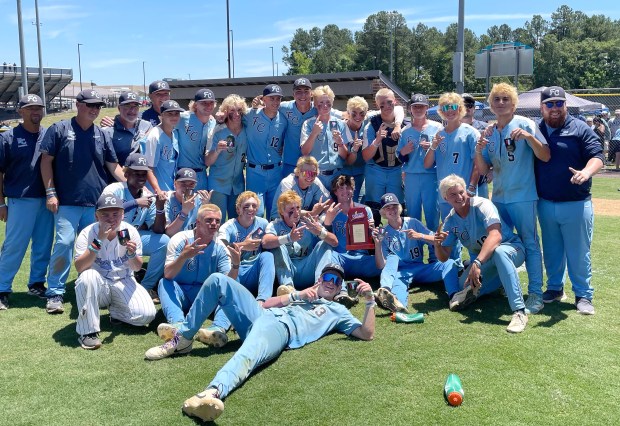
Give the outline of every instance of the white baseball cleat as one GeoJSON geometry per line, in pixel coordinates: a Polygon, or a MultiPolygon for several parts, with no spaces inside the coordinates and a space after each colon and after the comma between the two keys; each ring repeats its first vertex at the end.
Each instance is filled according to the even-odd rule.
{"type": "Polygon", "coordinates": [[[182,411],[186,414],[193,417],[197,417],[204,421],[213,421],[219,417],[224,411],[224,404],[219,397],[219,393],[217,389],[213,388],[210,388],[186,400],[182,407],[182,411]]]}

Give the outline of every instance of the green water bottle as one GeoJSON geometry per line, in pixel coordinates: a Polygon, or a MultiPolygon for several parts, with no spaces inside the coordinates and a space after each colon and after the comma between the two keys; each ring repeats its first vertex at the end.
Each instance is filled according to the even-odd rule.
{"type": "Polygon", "coordinates": [[[398,323],[424,323],[424,313],[413,313],[409,314],[401,312],[396,312],[391,314],[391,321],[398,323]]]}
{"type": "Polygon", "coordinates": [[[444,387],[444,395],[446,399],[451,406],[458,406],[462,403],[464,396],[464,392],[461,381],[458,375],[454,374],[449,374],[446,380],[444,387]]]}

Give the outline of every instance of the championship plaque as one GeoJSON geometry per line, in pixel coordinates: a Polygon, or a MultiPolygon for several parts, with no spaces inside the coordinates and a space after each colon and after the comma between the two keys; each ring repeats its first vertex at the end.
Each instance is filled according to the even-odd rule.
{"type": "Polygon", "coordinates": [[[369,232],[369,224],[365,208],[356,207],[349,210],[348,214],[348,218],[346,226],[346,250],[363,250],[376,248],[369,232]]]}

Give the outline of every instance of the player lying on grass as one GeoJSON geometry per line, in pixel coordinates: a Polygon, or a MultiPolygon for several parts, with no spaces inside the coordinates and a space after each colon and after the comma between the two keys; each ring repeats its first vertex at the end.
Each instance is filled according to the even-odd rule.
{"type": "Polygon", "coordinates": [[[285,348],[295,349],[317,340],[334,330],[364,340],[373,340],[375,327],[375,303],[370,284],[358,279],[358,292],[366,298],[366,309],[362,323],[343,306],[332,301],[340,291],[345,271],[338,265],[328,263],[314,286],[299,292],[273,297],[265,301],[262,308],[249,291],[235,280],[218,273],[211,275],[204,283],[200,291],[205,296],[200,299],[206,301],[201,305],[193,305],[179,329],[166,323],[158,326],[158,334],[168,340],[165,344],[148,350],[144,356],[150,360],[157,360],[176,354],[188,353],[192,348],[192,339],[207,318],[219,304],[233,324],[243,343],[237,352],[220,370],[204,391],[186,400],[182,409],[187,414],[208,421],[214,420],[223,412],[224,406],[222,400],[237,387],[259,366],[279,356],[285,348]]]}

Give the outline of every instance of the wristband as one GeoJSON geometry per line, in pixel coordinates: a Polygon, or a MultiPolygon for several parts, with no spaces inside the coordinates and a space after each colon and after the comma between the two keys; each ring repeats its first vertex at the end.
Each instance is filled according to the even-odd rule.
{"type": "Polygon", "coordinates": [[[478,259],[475,259],[472,263],[477,265],[479,269],[481,268],[482,264],[478,259]]]}
{"type": "Polygon", "coordinates": [[[287,235],[282,235],[278,237],[278,241],[279,245],[284,245],[288,243],[290,238],[290,234],[285,234],[287,235]]]}
{"type": "Polygon", "coordinates": [[[130,255],[128,251],[127,250],[127,255],[128,259],[132,259],[136,257],[136,252],[134,252],[131,254],[130,255]]]}
{"type": "Polygon", "coordinates": [[[178,217],[182,219],[182,220],[186,220],[188,217],[188,215],[181,211],[178,215],[178,217]]]}
{"type": "Polygon", "coordinates": [[[51,193],[47,193],[46,196],[47,199],[53,198],[57,198],[55,197],[57,196],[55,192],[49,192],[51,193]]]}
{"type": "Polygon", "coordinates": [[[239,264],[236,265],[232,264],[231,269],[239,269],[239,264]]]}
{"type": "Polygon", "coordinates": [[[431,145],[430,148],[431,151],[436,151],[437,149],[436,145],[434,148],[433,145],[431,145]]]}
{"type": "Polygon", "coordinates": [[[371,301],[367,301],[366,304],[366,309],[370,309],[376,307],[376,303],[374,299],[371,301]]]}
{"type": "Polygon", "coordinates": [[[158,210],[160,209],[156,209],[156,214],[160,215],[165,213],[165,210],[164,209],[158,210]]]}
{"type": "Polygon", "coordinates": [[[94,238],[91,243],[97,250],[100,250],[101,248],[101,241],[99,239],[95,238],[94,238]]]}
{"type": "Polygon", "coordinates": [[[324,240],[326,238],[328,231],[324,228],[322,228],[320,234],[319,233],[318,237],[320,240],[324,240]]]}
{"type": "Polygon", "coordinates": [[[290,293],[288,297],[290,303],[294,302],[299,301],[301,300],[299,296],[299,292],[295,291],[291,293],[290,293]]]}
{"type": "Polygon", "coordinates": [[[46,193],[51,192],[55,192],[55,187],[51,187],[46,189],[46,193]]]}
{"type": "Polygon", "coordinates": [[[0,208],[7,207],[7,205],[3,203],[1,205],[0,203],[0,208]]]}
{"type": "Polygon", "coordinates": [[[101,250],[95,247],[91,244],[89,244],[88,249],[90,251],[96,254],[101,250]]]}
{"type": "Polygon", "coordinates": [[[329,225],[324,225],[324,227],[328,232],[332,232],[333,230],[333,228],[331,224],[329,225]]]}

